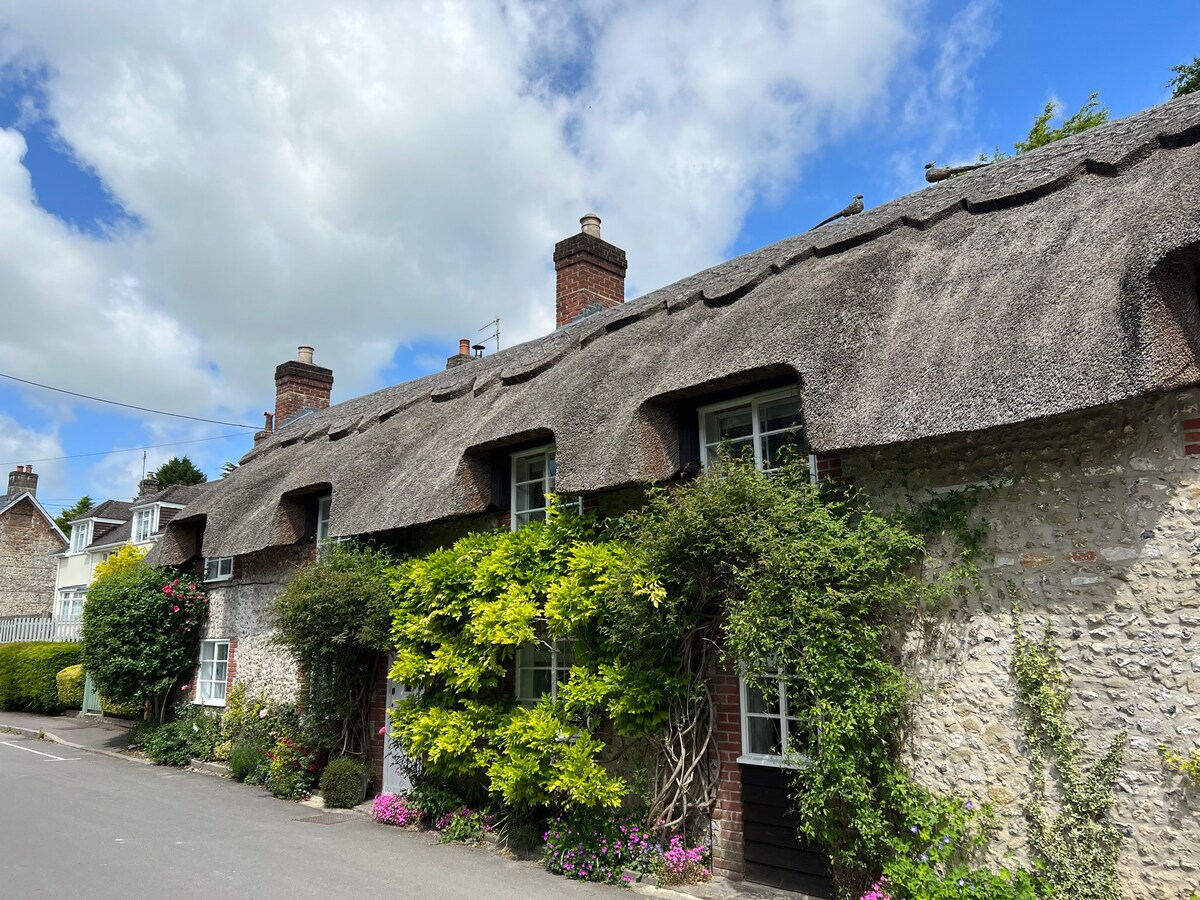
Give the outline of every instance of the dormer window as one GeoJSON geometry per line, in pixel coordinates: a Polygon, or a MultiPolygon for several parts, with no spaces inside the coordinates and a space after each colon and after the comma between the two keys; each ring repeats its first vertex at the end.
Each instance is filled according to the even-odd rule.
{"type": "Polygon", "coordinates": [[[204,582],[212,582],[228,580],[233,577],[233,556],[225,557],[209,557],[205,558],[204,577],[204,582]]]}
{"type": "Polygon", "coordinates": [[[132,539],[136,543],[142,543],[150,540],[157,528],[157,506],[153,506],[146,509],[139,510],[134,513],[132,539]]]}
{"type": "Polygon", "coordinates": [[[799,394],[794,388],[781,391],[774,391],[712,405],[699,409],[701,461],[705,467],[714,465],[721,455],[745,455],[753,458],[756,468],[769,473],[782,464],[790,451],[800,455],[805,453],[803,426],[799,394]]]}
{"type": "Polygon", "coordinates": [[[82,553],[87,546],[91,542],[92,526],[92,521],[85,521],[87,522],[73,523],[71,532],[70,553],[75,554],[82,553]]]}

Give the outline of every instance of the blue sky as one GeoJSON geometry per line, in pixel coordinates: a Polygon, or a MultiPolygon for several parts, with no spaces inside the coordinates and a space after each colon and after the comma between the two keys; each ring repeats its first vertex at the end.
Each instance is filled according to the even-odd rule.
{"type": "MultiPolygon", "coordinates": [[[[5,286],[0,342],[0,373],[83,393],[225,422],[258,424],[273,401],[272,369],[307,342],[336,374],[334,401],[437,370],[458,344],[498,314],[506,347],[553,327],[552,243],[576,231],[578,216],[594,208],[604,219],[604,235],[629,255],[631,297],[724,259],[805,230],[862,192],[869,207],[921,187],[924,161],[963,162],[1020,139],[1048,99],[1075,110],[1096,90],[1116,119],[1166,100],[1169,69],[1200,54],[1200,8],[1182,0],[1146,4],[1133,16],[1127,3],[933,2],[878,0],[733,5],[710,0],[596,3],[482,2],[415,20],[406,11],[369,4],[262,3],[251,11],[153,2],[134,12],[99,4],[64,15],[58,4],[29,0],[0,11],[0,276],[5,286]]],[[[133,493],[142,464],[142,446],[150,467],[184,451],[212,477],[249,447],[248,429],[136,413],[0,380],[0,465],[33,463],[48,507],[133,493]]]]}

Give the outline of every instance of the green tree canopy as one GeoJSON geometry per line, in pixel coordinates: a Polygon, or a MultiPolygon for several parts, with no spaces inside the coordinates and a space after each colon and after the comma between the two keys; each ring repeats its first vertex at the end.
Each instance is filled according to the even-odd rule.
{"type": "Polygon", "coordinates": [[[187,455],[180,457],[175,457],[169,460],[160,467],[155,474],[160,489],[173,485],[192,485],[207,482],[207,476],[193,464],[187,455]]]}
{"type": "Polygon", "coordinates": [[[72,506],[62,511],[59,515],[55,517],[55,521],[58,526],[65,534],[69,534],[72,520],[88,510],[94,505],[94,501],[88,495],[84,495],[72,506]]]}
{"type": "Polygon", "coordinates": [[[83,660],[101,695],[121,703],[143,703],[150,700],[158,719],[164,718],[169,696],[181,677],[196,663],[199,636],[207,613],[207,600],[201,587],[191,577],[170,570],[151,568],[141,561],[109,570],[92,584],[84,609],[82,626],[83,660]]]}
{"type": "Polygon", "coordinates": [[[1053,101],[1047,102],[1042,113],[1035,118],[1032,128],[1024,141],[1017,142],[1014,146],[1018,154],[1029,151],[1069,136],[1077,134],[1108,121],[1110,112],[1106,107],[1100,106],[1098,93],[1092,93],[1086,103],[1073,115],[1065,117],[1057,128],[1049,126],[1051,120],[1062,108],[1053,101]]]}
{"type": "Polygon", "coordinates": [[[1189,93],[1200,91],[1200,56],[1193,58],[1192,64],[1173,66],[1171,70],[1176,76],[1170,80],[1167,85],[1173,92],[1172,97],[1179,97],[1189,93]]]}

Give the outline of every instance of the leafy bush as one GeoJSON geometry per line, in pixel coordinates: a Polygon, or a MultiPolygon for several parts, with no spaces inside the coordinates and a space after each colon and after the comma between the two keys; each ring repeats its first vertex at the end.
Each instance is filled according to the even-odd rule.
{"type": "Polygon", "coordinates": [[[422,809],[413,803],[412,799],[403,795],[384,794],[376,797],[372,804],[372,817],[376,822],[403,827],[411,827],[419,824],[425,815],[422,809]]]}
{"type": "Polygon", "coordinates": [[[268,760],[266,784],[271,793],[280,798],[295,801],[303,800],[311,795],[324,762],[324,753],[308,745],[299,733],[291,730],[282,730],[275,735],[274,742],[266,754],[268,760]]]}
{"type": "Polygon", "coordinates": [[[240,744],[233,746],[228,756],[227,764],[231,777],[237,782],[245,782],[261,767],[265,766],[266,758],[260,745],[251,744],[240,744]]]}
{"type": "Polygon", "coordinates": [[[189,740],[190,730],[184,722],[175,721],[162,724],[146,723],[148,727],[137,735],[137,747],[156,764],[177,767],[185,767],[189,765],[193,757],[189,740]]]}
{"type": "Polygon", "coordinates": [[[131,719],[143,719],[145,712],[145,704],[139,701],[119,702],[110,699],[99,693],[99,700],[102,712],[107,715],[131,719]]]}
{"type": "Polygon", "coordinates": [[[0,645],[0,709],[53,713],[59,712],[64,706],[59,697],[57,675],[61,670],[80,663],[80,646],[74,643],[32,642],[20,642],[0,645]]]}
{"type": "Polygon", "coordinates": [[[57,691],[60,703],[64,708],[78,709],[82,708],[85,682],[85,671],[83,665],[68,666],[56,674],[57,691]]]}
{"type": "Polygon", "coordinates": [[[140,566],[149,549],[130,544],[126,544],[106,559],[96,565],[93,575],[93,581],[104,579],[123,571],[140,566]]]}
{"type": "Polygon", "coordinates": [[[389,557],[368,547],[333,544],[324,549],[319,559],[304,566],[278,596],[275,605],[279,641],[307,674],[306,714],[313,727],[323,729],[319,741],[345,755],[364,755],[371,744],[367,726],[371,693],[379,651],[391,649],[389,638],[391,595],[385,568],[392,563],[389,557]]]}
{"type": "Polygon", "coordinates": [[[624,869],[642,872],[653,870],[659,847],[635,816],[612,817],[599,811],[578,810],[552,819],[544,835],[545,847],[543,862],[548,871],[578,880],[621,884],[624,869]]]}
{"type": "Polygon", "coordinates": [[[320,783],[320,791],[326,807],[337,808],[350,808],[362,801],[362,779],[369,771],[365,765],[349,757],[341,757],[331,761],[322,772],[320,783]]]}
{"type": "Polygon", "coordinates": [[[482,840],[484,834],[490,830],[490,818],[484,814],[467,807],[463,807],[444,814],[435,821],[434,827],[439,833],[439,843],[475,843],[482,840]]]}
{"type": "Polygon", "coordinates": [[[84,662],[102,695],[119,703],[139,703],[150,699],[159,722],[165,719],[168,699],[180,676],[194,665],[200,632],[207,613],[207,599],[201,586],[169,570],[152,569],[140,561],[115,569],[93,583],[83,614],[82,634],[84,662]]]}

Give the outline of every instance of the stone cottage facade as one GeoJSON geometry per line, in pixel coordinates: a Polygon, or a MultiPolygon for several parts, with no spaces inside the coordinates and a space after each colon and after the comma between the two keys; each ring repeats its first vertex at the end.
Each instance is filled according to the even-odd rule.
{"type": "MultiPolygon", "coordinates": [[[[269,600],[322,541],[364,535],[434,546],[472,528],[519,523],[538,514],[537,499],[551,487],[603,512],[621,493],[695,473],[718,440],[744,440],[763,464],[781,443],[808,450],[814,477],[852,479],[887,507],[913,494],[984,484],[976,513],[989,527],[983,591],[948,608],[929,631],[909,636],[906,655],[923,691],[909,745],[916,775],[932,787],[995,802],[1003,825],[1000,847],[1024,853],[1022,806],[1029,773],[1022,760],[1011,673],[1014,596],[1026,628],[1052,627],[1091,746],[1102,747],[1122,727],[1131,733],[1114,818],[1127,838],[1121,866],[1128,897],[1185,897],[1200,870],[1200,825],[1196,795],[1161,763],[1160,742],[1184,751],[1199,746],[1196,562],[1200,546],[1200,295],[1200,95],[1192,95],[948,181],[727,262],[627,303],[622,302],[625,255],[602,240],[595,217],[557,249],[559,328],[541,339],[483,358],[453,359],[447,371],[331,406],[305,350],[284,374],[304,378],[308,404],[261,433],[239,469],[177,515],[152,558],[171,565],[200,561],[217,574],[209,632],[249,690],[293,698],[298,674],[270,643],[269,600]]],[[[755,740],[746,692],[734,672],[714,672],[710,686],[719,712],[719,798],[713,814],[714,868],[722,874],[828,892],[820,853],[787,838],[782,761],[755,740]]],[[[392,687],[381,679],[376,728],[392,687]]]]}
{"type": "Polygon", "coordinates": [[[50,515],[36,498],[38,478],[30,466],[18,466],[8,477],[7,492],[0,497],[0,617],[48,616],[53,612],[55,564],[52,555],[66,547],[67,539],[50,515]]]}

